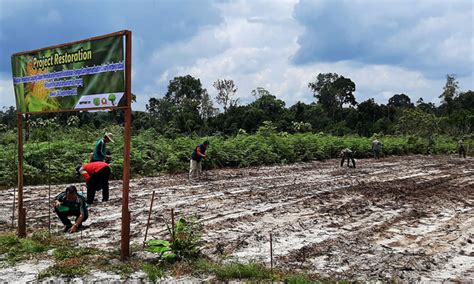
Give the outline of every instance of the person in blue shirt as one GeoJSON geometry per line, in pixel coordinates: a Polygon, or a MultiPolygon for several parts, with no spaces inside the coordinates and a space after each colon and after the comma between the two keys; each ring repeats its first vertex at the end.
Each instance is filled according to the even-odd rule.
{"type": "Polygon", "coordinates": [[[196,177],[199,178],[201,174],[202,170],[202,166],[201,163],[202,159],[206,158],[207,157],[205,153],[208,146],[209,146],[209,142],[208,141],[204,141],[204,143],[197,146],[194,150],[191,156],[190,163],[189,179],[191,180],[196,177]]]}

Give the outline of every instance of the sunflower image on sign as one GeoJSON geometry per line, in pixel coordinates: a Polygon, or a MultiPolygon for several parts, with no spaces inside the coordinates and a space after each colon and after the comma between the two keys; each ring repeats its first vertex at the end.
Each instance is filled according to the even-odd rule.
{"type": "MultiPolygon", "coordinates": [[[[58,104],[55,98],[52,98],[48,95],[55,89],[47,89],[45,86],[45,81],[37,81],[35,82],[27,83],[25,87],[26,90],[25,103],[27,111],[30,112],[47,111],[45,110],[53,111],[58,109],[58,104]]],[[[31,76],[43,74],[50,72],[48,69],[40,70],[42,69],[33,69],[33,61],[28,61],[26,65],[26,75],[31,76]]]]}

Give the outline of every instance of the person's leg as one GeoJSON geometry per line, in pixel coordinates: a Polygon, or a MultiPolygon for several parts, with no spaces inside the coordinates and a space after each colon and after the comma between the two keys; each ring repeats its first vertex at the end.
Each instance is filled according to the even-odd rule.
{"type": "Polygon", "coordinates": [[[109,200],[109,185],[110,169],[109,167],[105,167],[98,172],[99,176],[99,188],[103,189],[102,190],[102,201],[105,202],[109,200]]]}
{"type": "Polygon", "coordinates": [[[95,196],[95,193],[97,189],[98,185],[98,181],[96,173],[95,175],[94,173],[91,177],[90,181],[87,184],[87,195],[86,199],[88,204],[93,204],[95,196]]]}
{"type": "Polygon", "coordinates": [[[54,210],[57,215],[61,221],[66,227],[70,227],[72,226],[71,222],[67,216],[68,216],[68,212],[59,212],[57,208],[55,206],[54,210]]]}
{"type": "Polygon", "coordinates": [[[353,166],[353,168],[357,168],[356,167],[355,161],[353,156],[352,154],[351,159],[353,166]]]}
{"type": "Polygon", "coordinates": [[[189,179],[193,179],[194,178],[195,170],[195,161],[192,159],[190,159],[190,166],[189,175],[189,179]]]}
{"type": "Polygon", "coordinates": [[[343,167],[345,159],[345,157],[343,154],[341,161],[340,166],[343,167]]]}
{"type": "Polygon", "coordinates": [[[200,160],[198,163],[197,161],[197,170],[198,178],[201,178],[202,170],[202,164],[200,160]]]}

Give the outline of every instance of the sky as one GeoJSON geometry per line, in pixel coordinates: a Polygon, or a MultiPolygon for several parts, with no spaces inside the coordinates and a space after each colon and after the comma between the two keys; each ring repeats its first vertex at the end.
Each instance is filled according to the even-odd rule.
{"type": "Polygon", "coordinates": [[[212,98],[218,94],[212,83],[218,79],[232,79],[238,88],[237,95],[244,104],[254,100],[250,91],[261,86],[290,106],[299,101],[310,103],[316,100],[307,85],[320,73],[336,73],[352,80],[356,85],[355,97],[359,103],[373,97],[376,102],[385,104],[393,94],[408,94],[414,103],[420,98],[437,104],[448,74],[455,74],[461,91],[474,90],[474,0],[468,0],[277,0],[270,1],[262,0],[235,1],[225,0],[183,0],[179,1],[167,0],[101,0],[68,1],[58,0],[0,0],[0,108],[15,105],[11,69],[11,54],[78,40],[126,29],[132,30],[132,92],[138,97],[133,109],[143,110],[151,97],[159,98],[165,94],[170,80],[177,76],[190,75],[200,79],[212,98]]]}

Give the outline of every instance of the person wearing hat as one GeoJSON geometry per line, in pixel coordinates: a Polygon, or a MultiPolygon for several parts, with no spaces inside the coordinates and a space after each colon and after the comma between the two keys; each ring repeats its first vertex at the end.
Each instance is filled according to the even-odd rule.
{"type": "Polygon", "coordinates": [[[88,219],[88,214],[86,202],[82,195],[78,194],[77,189],[75,186],[72,185],[67,187],[65,191],[56,196],[54,202],[54,210],[57,215],[63,224],[65,225],[64,232],[74,233],[75,232],[82,227],[82,223],[88,219]],[[75,216],[76,218],[74,224],[72,224],[68,217],[70,216],[75,216]]]}
{"type": "Polygon", "coordinates": [[[99,139],[96,141],[93,153],[91,153],[91,157],[90,161],[92,162],[99,161],[106,162],[110,162],[111,158],[111,156],[107,154],[106,144],[110,142],[114,142],[112,138],[112,133],[108,132],[104,134],[103,138],[99,139]]]}
{"type": "Polygon", "coordinates": [[[209,143],[208,141],[204,141],[204,143],[197,146],[194,150],[191,156],[190,163],[189,179],[191,180],[196,177],[200,177],[202,170],[201,160],[207,157],[205,153],[209,143]]]}
{"type": "Polygon", "coordinates": [[[96,191],[102,190],[102,202],[107,202],[109,199],[109,179],[111,172],[109,165],[105,162],[97,161],[98,162],[93,162],[83,165],[78,165],[76,168],[76,172],[81,175],[82,175],[86,183],[87,191],[87,204],[93,204],[95,196],[96,191]]]}

